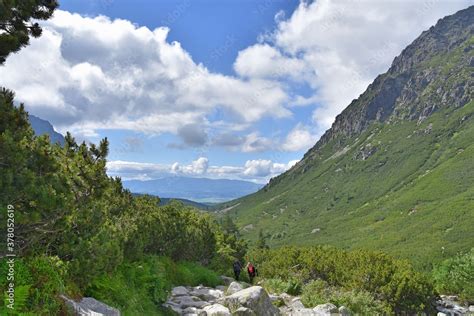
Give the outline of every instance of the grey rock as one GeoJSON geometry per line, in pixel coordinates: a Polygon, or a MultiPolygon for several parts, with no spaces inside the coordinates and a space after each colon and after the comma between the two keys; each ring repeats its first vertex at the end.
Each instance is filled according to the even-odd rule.
{"type": "Polygon", "coordinates": [[[288,306],[294,310],[301,310],[305,309],[305,307],[301,301],[302,300],[299,297],[293,298],[288,306]]]}
{"type": "Polygon", "coordinates": [[[106,304],[95,299],[90,297],[84,297],[79,303],[63,295],[59,296],[65,301],[66,305],[72,309],[76,315],[93,315],[102,316],[100,315],[109,316],[120,316],[120,311],[117,309],[107,305],[106,304]]]}
{"type": "Polygon", "coordinates": [[[235,293],[244,289],[244,288],[239,282],[235,281],[233,281],[228,287],[226,291],[226,295],[231,295],[235,293]]]}
{"type": "Polygon", "coordinates": [[[212,304],[214,305],[210,305],[203,308],[204,312],[206,312],[207,316],[231,316],[231,314],[228,308],[220,304],[212,304]]]}
{"type": "Polygon", "coordinates": [[[304,309],[295,310],[291,312],[290,311],[290,316],[315,316],[320,315],[312,309],[308,308],[302,308],[304,309]]]}
{"type": "Polygon", "coordinates": [[[262,316],[272,316],[279,315],[279,310],[272,304],[268,295],[262,287],[258,286],[253,286],[242,290],[224,298],[224,304],[232,311],[236,311],[238,308],[243,307],[249,308],[251,310],[257,315],[262,316]]]}
{"type": "Polygon", "coordinates": [[[338,310],[338,311],[340,315],[341,316],[350,316],[352,314],[348,308],[344,306],[340,306],[338,310]]]}
{"type": "Polygon", "coordinates": [[[182,312],[183,315],[192,316],[190,315],[201,316],[206,316],[206,312],[200,309],[193,307],[189,307],[185,309],[182,312]]]}
{"type": "Polygon", "coordinates": [[[329,316],[334,314],[338,314],[339,312],[338,308],[333,304],[329,303],[324,304],[318,305],[314,308],[313,307],[313,311],[316,312],[316,315],[327,316],[325,315],[329,316]]]}
{"type": "Polygon", "coordinates": [[[231,315],[236,316],[256,316],[256,315],[253,311],[248,308],[244,307],[240,307],[231,315]]]}
{"type": "Polygon", "coordinates": [[[188,290],[184,287],[183,286],[179,286],[174,288],[173,287],[171,295],[174,296],[182,296],[189,295],[189,294],[188,290]]]}
{"type": "Polygon", "coordinates": [[[190,294],[199,298],[204,301],[213,302],[214,302],[218,299],[224,296],[224,295],[223,291],[215,289],[200,287],[202,288],[191,289],[190,294]]]}
{"type": "Polygon", "coordinates": [[[201,300],[197,297],[193,296],[180,296],[176,297],[172,297],[170,301],[177,304],[183,309],[190,307],[202,308],[209,305],[211,304],[209,303],[201,300]]]}

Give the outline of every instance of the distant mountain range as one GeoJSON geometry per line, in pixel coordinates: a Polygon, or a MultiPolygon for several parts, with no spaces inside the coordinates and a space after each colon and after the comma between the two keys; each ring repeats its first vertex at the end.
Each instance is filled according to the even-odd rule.
{"type": "MultiPolygon", "coordinates": [[[[195,178],[183,177],[170,177],[161,179],[144,181],[137,180],[123,181],[124,187],[128,188],[132,193],[156,195],[162,199],[162,204],[167,204],[172,199],[181,200],[183,203],[197,207],[201,209],[207,209],[208,205],[201,203],[217,203],[232,200],[258,191],[263,185],[256,184],[248,181],[220,179],[195,178]]],[[[29,119],[32,127],[36,135],[49,134],[52,143],[64,144],[64,136],[55,131],[51,123],[33,115],[29,115],[29,119]]]]}
{"type": "Polygon", "coordinates": [[[64,144],[64,136],[61,134],[55,131],[54,128],[51,123],[47,121],[35,116],[30,114],[29,117],[30,123],[35,133],[35,134],[39,136],[44,134],[48,134],[52,143],[58,143],[62,145],[64,144]]]}
{"type": "Polygon", "coordinates": [[[237,180],[197,178],[181,177],[169,177],[165,178],[144,181],[136,180],[123,181],[123,185],[133,193],[150,194],[165,198],[177,198],[190,200],[203,203],[210,203],[223,202],[244,196],[258,191],[263,186],[252,182],[237,180]]]}

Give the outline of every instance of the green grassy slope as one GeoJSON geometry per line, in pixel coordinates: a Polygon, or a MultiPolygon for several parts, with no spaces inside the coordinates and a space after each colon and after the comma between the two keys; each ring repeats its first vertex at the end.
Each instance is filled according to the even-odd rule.
{"type": "MultiPolygon", "coordinates": [[[[397,256],[410,258],[421,265],[429,265],[453,254],[474,247],[474,105],[472,94],[474,67],[468,63],[474,59],[474,39],[472,35],[455,47],[415,64],[410,72],[416,82],[422,82],[424,74],[428,74],[428,84],[412,85],[417,98],[408,105],[400,101],[395,102],[392,114],[387,119],[370,121],[362,131],[350,134],[336,131],[321,145],[316,145],[297,166],[275,179],[258,193],[224,204],[221,209],[233,207],[225,212],[232,216],[247,238],[255,240],[261,228],[269,237],[269,243],[274,246],[289,244],[305,245],[330,244],[345,248],[363,248],[384,250],[397,256]],[[450,95],[462,86],[462,104],[450,104],[443,100],[443,95],[450,95]],[[413,114],[421,108],[420,104],[433,104],[437,109],[420,119],[413,114]]],[[[360,114],[363,105],[375,96],[370,87],[348,110],[360,114]]],[[[393,66],[383,79],[394,77],[393,66]]]]}
{"type": "Polygon", "coordinates": [[[260,227],[269,235],[271,245],[296,244],[331,244],[345,248],[360,248],[379,249],[422,262],[436,261],[459,251],[474,248],[474,161],[474,101],[447,116],[445,111],[436,113],[418,127],[415,122],[408,122],[394,126],[375,126],[353,141],[351,148],[343,155],[333,159],[329,150],[323,155],[320,164],[303,175],[274,187],[237,201],[239,205],[230,211],[236,218],[237,224],[242,227],[252,224],[254,229],[244,228],[243,232],[251,239],[256,238],[260,227]],[[377,147],[377,151],[366,160],[354,160],[361,147],[370,143],[377,147]],[[432,125],[431,133],[427,128],[432,125]]]}

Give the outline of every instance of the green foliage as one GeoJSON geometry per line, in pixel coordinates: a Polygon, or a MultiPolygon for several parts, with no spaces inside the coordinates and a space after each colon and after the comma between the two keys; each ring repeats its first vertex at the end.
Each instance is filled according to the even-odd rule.
{"type": "MultiPolygon", "coordinates": [[[[344,289],[343,296],[350,292],[352,297],[356,293],[369,293],[371,297],[389,307],[391,311],[399,313],[408,312],[420,312],[429,310],[430,303],[434,298],[434,290],[428,280],[405,261],[398,260],[381,253],[360,250],[350,252],[327,246],[307,247],[309,248],[287,247],[263,251],[257,250],[249,254],[259,269],[260,275],[267,279],[279,279],[279,282],[270,281],[269,287],[288,287],[288,284],[306,284],[314,280],[322,280],[333,287],[344,289]]],[[[361,294],[361,299],[365,297],[365,294],[361,294]]]]}
{"type": "Polygon", "coordinates": [[[256,244],[256,248],[259,249],[269,249],[269,245],[268,247],[266,240],[266,237],[261,229],[259,232],[258,238],[256,244]]]}
{"type": "Polygon", "coordinates": [[[41,20],[46,20],[51,17],[58,4],[55,0],[26,0],[20,1],[4,0],[0,2],[0,65],[4,63],[7,56],[10,54],[18,51],[29,43],[29,36],[38,37],[42,34],[42,30],[38,23],[31,23],[30,19],[41,20]]]}
{"type": "Polygon", "coordinates": [[[286,293],[292,295],[297,295],[301,294],[302,286],[301,281],[295,278],[290,278],[287,280],[283,280],[279,278],[273,278],[269,279],[265,279],[262,283],[264,288],[270,293],[286,293]]]}
{"type": "MultiPolygon", "coordinates": [[[[106,138],[97,145],[77,142],[71,134],[66,134],[64,147],[50,143],[47,136],[35,137],[28,122],[28,117],[22,106],[14,107],[13,94],[7,90],[1,90],[0,95],[0,175],[0,208],[5,209],[11,204],[15,209],[17,245],[16,252],[29,263],[25,265],[30,277],[26,285],[31,284],[27,307],[38,314],[56,314],[64,307],[59,295],[65,293],[75,297],[82,295],[92,284],[105,275],[113,279],[119,268],[151,256],[165,256],[174,261],[188,261],[210,266],[220,271],[226,270],[236,258],[242,259],[246,250],[246,245],[235,232],[225,232],[210,215],[185,206],[181,203],[173,202],[165,206],[159,206],[159,199],[147,196],[135,197],[122,187],[121,179],[108,177],[106,171],[106,158],[109,151],[109,144],[106,138]]],[[[182,263],[175,275],[183,276],[183,282],[216,284],[216,277],[190,263],[182,263]]],[[[169,285],[158,283],[149,294],[157,301],[162,300],[169,285]]],[[[136,275],[141,278],[153,278],[152,264],[149,271],[136,275]]],[[[0,216],[4,223],[5,211],[0,216]]]]}
{"type": "Polygon", "coordinates": [[[28,315],[25,312],[29,295],[30,285],[20,285],[15,288],[15,293],[14,308],[12,309],[5,307],[9,304],[7,292],[5,292],[3,306],[0,306],[0,313],[3,315],[28,315]]]}
{"type": "Polygon", "coordinates": [[[215,286],[220,284],[220,279],[217,274],[197,264],[187,262],[175,263],[170,258],[149,256],[140,261],[127,263],[122,264],[113,275],[103,275],[94,280],[91,285],[86,291],[87,295],[92,296],[120,309],[124,315],[155,315],[166,311],[160,310],[161,306],[165,301],[172,287],[178,285],[184,285],[195,286],[201,284],[208,286],[215,286]]]}
{"type": "Polygon", "coordinates": [[[440,264],[436,266],[433,272],[433,277],[436,288],[440,293],[447,294],[458,294],[462,300],[472,303],[474,303],[474,247],[470,252],[453,257],[444,261],[440,264]]]}
{"type": "Polygon", "coordinates": [[[330,302],[338,306],[345,306],[353,313],[357,315],[382,315],[391,314],[392,311],[390,307],[374,298],[370,293],[365,291],[345,290],[341,288],[332,287],[322,280],[313,280],[306,284],[303,288],[301,299],[304,305],[310,307],[330,302]]]}

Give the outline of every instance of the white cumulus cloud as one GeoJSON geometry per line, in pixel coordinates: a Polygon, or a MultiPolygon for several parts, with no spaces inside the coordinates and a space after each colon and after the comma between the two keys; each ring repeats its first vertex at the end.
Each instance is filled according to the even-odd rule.
{"type": "Polygon", "coordinates": [[[184,143],[192,146],[204,144],[206,136],[204,129],[198,130],[196,126],[206,127],[211,124],[207,117],[219,108],[226,115],[222,120],[235,124],[255,123],[265,116],[286,117],[292,113],[284,107],[288,98],[280,82],[258,78],[247,79],[210,72],[204,65],[195,63],[189,53],[182,48],[180,43],[167,41],[169,29],[164,27],[152,30],[146,27],[140,27],[126,20],[112,20],[103,16],[93,18],[58,10],[52,19],[43,23],[44,31],[42,38],[32,40],[30,45],[8,59],[4,67],[0,67],[0,84],[16,91],[18,100],[26,103],[29,111],[52,122],[61,131],[69,130],[85,135],[94,135],[97,129],[119,129],[139,131],[150,134],[173,133],[183,138],[184,143]]]}
{"type": "Polygon", "coordinates": [[[186,165],[182,165],[177,162],[169,165],[165,164],[135,162],[118,160],[108,162],[107,167],[109,175],[114,176],[119,176],[126,180],[132,179],[143,180],[157,179],[170,176],[204,177],[215,179],[230,179],[245,180],[260,183],[266,183],[271,178],[287,170],[297,163],[296,160],[285,163],[277,163],[270,160],[247,160],[243,166],[225,166],[209,165],[209,160],[205,157],[200,157],[186,165]]]}

